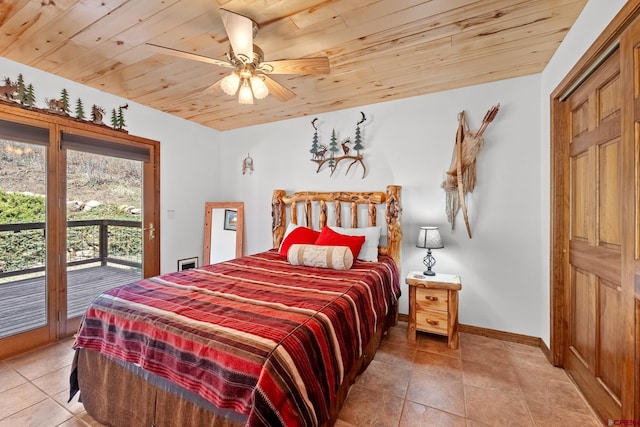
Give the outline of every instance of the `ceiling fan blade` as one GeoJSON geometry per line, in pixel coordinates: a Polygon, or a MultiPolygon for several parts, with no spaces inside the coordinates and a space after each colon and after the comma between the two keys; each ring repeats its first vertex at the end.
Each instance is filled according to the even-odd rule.
{"type": "Polygon", "coordinates": [[[273,74],[327,74],[330,72],[329,61],[327,57],[317,57],[313,58],[307,58],[287,60],[266,61],[260,64],[260,70],[266,73],[273,74]]]}
{"type": "Polygon", "coordinates": [[[220,14],[231,45],[236,56],[241,55],[245,56],[248,62],[253,62],[253,37],[254,25],[257,29],[257,24],[249,18],[224,9],[220,9],[220,14]]]}
{"type": "Polygon", "coordinates": [[[186,59],[194,60],[207,63],[229,68],[234,68],[233,65],[226,61],[216,59],[175,49],[148,43],[145,44],[151,48],[151,49],[159,53],[170,55],[186,59]]]}
{"type": "Polygon", "coordinates": [[[272,79],[267,75],[263,75],[264,79],[264,83],[265,83],[268,89],[270,94],[277,98],[279,100],[284,102],[292,99],[297,95],[287,88],[283,86],[279,83],[272,79]]]}

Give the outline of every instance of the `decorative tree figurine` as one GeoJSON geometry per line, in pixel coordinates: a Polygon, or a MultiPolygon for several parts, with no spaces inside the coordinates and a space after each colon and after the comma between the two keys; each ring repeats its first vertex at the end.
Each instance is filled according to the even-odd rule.
{"type": "Polygon", "coordinates": [[[354,141],[355,143],[353,149],[357,151],[358,152],[364,148],[362,144],[360,125],[362,123],[366,120],[366,118],[363,112],[361,112],[362,116],[362,119],[357,124],[354,141]]]}
{"type": "Polygon", "coordinates": [[[312,143],[312,147],[310,151],[312,155],[312,160],[318,158],[318,135],[317,128],[315,124],[317,120],[317,118],[316,118],[312,121],[312,125],[314,128],[314,133],[312,143]]]}
{"type": "Polygon", "coordinates": [[[331,155],[328,166],[332,169],[334,169],[336,164],[334,161],[335,153],[338,152],[337,140],[336,136],[335,129],[332,130],[332,135],[330,141],[331,141],[330,145],[329,150],[331,153],[331,155]]]}
{"type": "Polygon", "coordinates": [[[116,111],[115,108],[113,108],[111,114],[111,126],[115,129],[117,129],[118,124],[116,111]]]}
{"type": "Polygon", "coordinates": [[[23,105],[25,104],[26,98],[26,89],[24,79],[22,74],[20,73],[18,76],[16,83],[17,87],[17,98],[19,102],[23,105]]]}
{"type": "Polygon", "coordinates": [[[79,97],[76,102],[75,114],[77,119],[84,120],[86,117],[82,101],[79,97]]]}
{"type": "Polygon", "coordinates": [[[118,109],[116,120],[117,120],[117,129],[124,129],[125,125],[125,122],[123,112],[123,108],[127,108],[125,107],[119,106],[118,109]]]}
{"type": "Polygon", "coordinates": [[[36,101],[33,84],[29,84],[26,89],[25,94],[23,105],[29,108],[33,107],[35,105],[36,101]]]}
{"type": "Polygon", "coordinates": [[[66,89],[63,88],[61,92],[61,96],[60,100],[62,103],[62,109],[65,114],[68,114],[70,111],[69,95],[66,89]]]}

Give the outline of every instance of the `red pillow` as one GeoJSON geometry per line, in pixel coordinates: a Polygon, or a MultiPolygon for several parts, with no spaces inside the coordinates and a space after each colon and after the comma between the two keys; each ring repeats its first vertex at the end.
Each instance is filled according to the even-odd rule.
{"type": "Polygon", "coordinates": [[[320,234],[320,232],[306,227],[301,226],[296,228],[287,235],[284,239],[282,243],[279,251],[280,255],[286,257],[289,249],[291,245],[296,244],[314,244],[316,240],[320,234]]]}
{"type": "Polygon", "coordinates": [[[338,233],[328,227],[324,227],[320,233],[320,234],[315,242],[316,245],[331,246],[345,246],[349,247],[353,255],[354,260],[356,259],[365,241],[365,236],[351,236],[338,233]]]}

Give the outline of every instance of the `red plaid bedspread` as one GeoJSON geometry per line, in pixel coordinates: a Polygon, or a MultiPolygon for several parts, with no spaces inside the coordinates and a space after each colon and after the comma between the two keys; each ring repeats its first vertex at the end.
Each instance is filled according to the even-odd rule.
{"type": "Polygon", "coordinates": [[[391,258],[382,256],[379,263],[356,262],[349,271],[293,266],[273,250],[210,266],[154,277],[112,289],[97,297],[86,312],[74,347],[96,350],[116,360],[132,363],[203,397],[215,407],[244,415],[249,426],[313,426],[322,424],[329,418],[331,403],[344,376],[362,354],[377,325],[400,295],[397,267],[391,258]]]}

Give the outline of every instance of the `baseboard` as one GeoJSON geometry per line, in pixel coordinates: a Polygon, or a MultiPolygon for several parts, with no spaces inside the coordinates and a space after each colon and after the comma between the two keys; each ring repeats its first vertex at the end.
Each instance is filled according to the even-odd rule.
{"type": "MultiPolygon", "coordinates": [[[[550,351],[549,349],[541,338],[525,335],[491,329],[468,325],[460,324],[459,327],[459,332],[467,333],[498,339],[505,341],[523,344],[541,348],[546,357],[550,360],[550,351]]],[[[408,322],[409,317],[408,314],[398,313],[398,320],[404,322],[408,322]]]]}
{"type": "Polygon", "coordinates": [[[540,347],[542,340],[538,337],[536,337],[491,329],[468,325],[460,324],[459,327],[459,331],[462,332],[498,339],[505,341],[528,345],[536,347],[540,347]]]}
{"type": "Polygon", "coordinates": [[[549,348],[544,341],[545,340],[540,339],[540,347],[543,353],[549,362],[553,365],[551,352],[549,348]]]}

